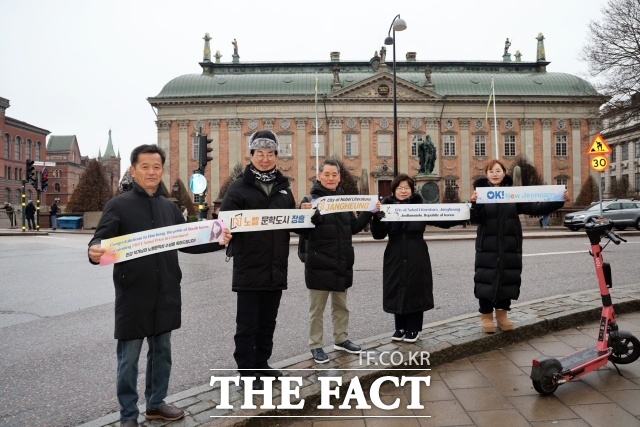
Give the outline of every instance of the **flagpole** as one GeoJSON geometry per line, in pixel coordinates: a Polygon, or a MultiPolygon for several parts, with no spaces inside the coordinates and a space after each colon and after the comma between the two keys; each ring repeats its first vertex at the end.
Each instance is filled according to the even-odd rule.
{"type": "Polygon", "coordinates": [[[495,90],[494,81],[492,77],[492,83],[493,101],[494,123],[494,129],[495,151],[495,158],[498,159],[500,158],[499,152],[498,135],[498,127],[496,111],[496,101],[495,90]]]}
{"type": "Polygon", "coordinates": [[[318,139],[319,135],[318,114],[318,98],[317,100],[318,92],[318,78],[316,73],[315,84],[315,141],[314,145],[315,149],[316,167],[316,174],[320,173],[319,172],[319,158],[318,160],[319,152],[318,154],[319,148],[319,144],[318,139]]]}

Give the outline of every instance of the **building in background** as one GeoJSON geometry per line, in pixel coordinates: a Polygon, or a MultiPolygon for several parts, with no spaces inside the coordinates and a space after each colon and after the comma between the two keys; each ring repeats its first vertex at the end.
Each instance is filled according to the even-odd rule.
{"type": "MultiPolygon", "coordinates": [[[[2,200],[12,203],[16,209],[20,209],[22,189],[22,180],[26,180],[26,160],[44,161],[46,156],[46,137],[51,132],[31,124],[6,116],[5,112],[10,106],[10,100],[0,97],[0,134],[1,138],[0,151],[0,188],[2,192],[2,200]]],[[[36,201],[36,190],[28,183],[26,187],[26,199],[36,201]]],[[[35,167],[38,179],[43,167],[35,167]]]]}
{"type": "Polygon", "coordinates": [[[601,176],[600,180],[603,190],[603,197],[614,197],[612,190],[617,186],[628,190],[626,197],[632,197],[639,198],[640,192],[640,120],[636,114],[629,114],[629,109],[637,109],[640,102],[640,95],[637,94],[627,102],[634,104],[629,106],[621,105],[623,111],[620,115],[614,111],[605,111],[603,115],[603,123],[604,129],[602,134],[613,151],[609,156],[610,166],[601,176]]]}
{"type": "MultiPolygon", "coordinates": [[[[157,95],[147,100],[157,109],[158,144],[167,152],[165,183],[168,188],[179,178],[186,182],[197,167],[198,145],[195,135],[201,128],[213,141],[213,160],[207,167],[206,176],[211,188],[207,195],[207,203],[215,200],[219,188],[236,164],[246,165],[249,160],[248,141],[254,130],[271,129],[280,137],[279,169],[292,181],[292,189],[297,200],[308,194],[316,173],[314,144],[318,135],[320,161],[327,156],[338,156],[358,180],[361,193],[389,195],[393,171],[394,136],[393,115],[394,84],[393,65],[382,51],[369,61],[343,61],[339,52],[331,52],[329,61],[300,63],[294,62],[242,63],[236,49],[231,63],[221,63],[219,54],[212,62],[205,43],[205,54],[201,63],[202,73],[179,76],[168,82],[157,95]],[[318,104],[314,101],[316,84],[318,88],[318,104]]],[[[471,197],[473,180],[482,175],[487,160],[498,157],[510,164],[522,155],[538,169],[546,183],[566,185],[573,200],[577,196],[585,179],[591,173],[586,152],[594,134],[600,131],[599,107],[606,100],[585,80],[571,74],[548,72],[541,33],[538,40],[536,61],[523,62],[518,51],[513,62],[507,45],[501,61],[418,61],[414,51],[396,65],[397,89],[398,170],[413,176],[419,172],[418,145],[429,136],[437,148],[437,159],[433,173],[439,177],[440,200],[448,187],[458,190],[463,201],[471,197]],[[495,88],[497,111],[494,121],[492,108],[486,120],[487,106],[492,80],[495,88]]]]}
{"type": "MultiPolygon", "coordinates": [[[[49,188],[46,194],[46,204],[52,204],[55,200],[63,210],[68,202],[91,158],[81,155],[79,145],[75,135],[52,135],[47,144],[47,161],[56,163],[56,166],[48,167],[49,177],[48,183],[49,188]]],[[[97,158],[105,167],[112,191],[114,195],[118,188],[120,176],[120,155],[115,153],[112,142],[110,129],[106,150],[104,154],[99,153],[97,158]]]]}

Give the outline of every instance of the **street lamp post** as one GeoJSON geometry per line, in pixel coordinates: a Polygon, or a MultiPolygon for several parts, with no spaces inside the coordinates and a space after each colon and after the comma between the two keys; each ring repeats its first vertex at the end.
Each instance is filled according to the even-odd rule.
{"type": "Polygon", "coordinates": [[[395,35],[396,31],[404,31],[407,27],[406,22],[398,14],[392,21],[388,34],[384,42],[385,45],[393,45],[393,119],[394,141],[393,153],[394,159],[393,158],[394,166],[394,177],[398,176],[398,156],[397,115],[397,94],[396,92],[397,88],[396,65],[396,50],[395,35]],[[390,34],[393,30],[393,36],[390,34]]]}

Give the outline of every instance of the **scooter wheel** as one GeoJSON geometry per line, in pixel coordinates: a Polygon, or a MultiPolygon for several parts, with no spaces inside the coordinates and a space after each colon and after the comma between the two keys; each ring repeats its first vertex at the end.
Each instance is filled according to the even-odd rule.
{"type": "Polygon", "coordinates": [[[620,331],[617,337],[610,334],[610,340],[609,344],[612,349],[609,359],[612,362],[616,364],[628,364],[637,360],[640,356],[640,340],[628,332],[620,331]]]}
{"type": "Polygon", "coordinates": [[[546,396],[553,394],[559,386],[553,380],[552,376],[545,376],[538,380],[532,380],[533,386],[536,391],[541,395],[546,396]]]}

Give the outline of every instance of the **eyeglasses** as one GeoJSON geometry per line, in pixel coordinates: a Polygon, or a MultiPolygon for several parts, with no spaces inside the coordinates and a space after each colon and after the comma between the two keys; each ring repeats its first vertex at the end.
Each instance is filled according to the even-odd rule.
{"type": "Polygon", "coordinates": [[[405,190],[410,191],[411,189],[411,187],[407,186],[400,186],[398,187],[397,188],[397,189],[402,191],[405,190]]]}
{"type": "Polygon", "coordinates": [[[273,160],[276,156],[275,153],[269,153],[265,155],[265,154],[261,152],[258,152],[253,155],[259,160],[263,160],[265,157],[269,160],[273,160]]]}

